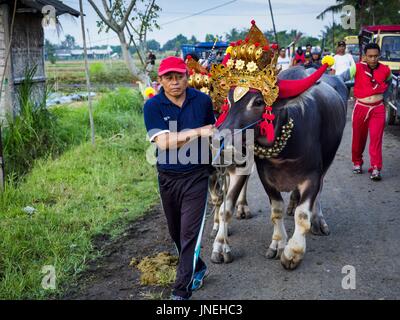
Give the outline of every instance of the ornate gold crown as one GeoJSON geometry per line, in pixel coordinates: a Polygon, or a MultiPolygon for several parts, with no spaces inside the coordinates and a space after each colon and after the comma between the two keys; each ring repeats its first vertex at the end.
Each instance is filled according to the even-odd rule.
{"type": "Polygon", "coordinates": [[[210,94],[209,86],[210,88],[210,79],[211,75],[207,73],[207,69],[203,67],[195,60],[190,56],[188,56],[186,64],[189,71],[189,77],[188,82],[189,86],[198,90],[206,94],[210,94]]]}
{"type": "Polygon", "coordinates": [[[235,43],[231,43],[230,57],[226,64],[213,65],[211,69],[211,88],[210,95],[213,101],[214,106],[216,109],[223,104],[224,100],[227,96],[231,87],[235,87],[234,98],[235,102],[239,100],[252,88],[259,90],[262,94],[267,105],[272,105],[278,96],[279,90],[277,84],[277,70],[276,66],[278,57],[277,52],[277,46],[273,44],[270,48],[268,41],[253,20],[249,33],[245,40],[240,40],[235,43]]]}

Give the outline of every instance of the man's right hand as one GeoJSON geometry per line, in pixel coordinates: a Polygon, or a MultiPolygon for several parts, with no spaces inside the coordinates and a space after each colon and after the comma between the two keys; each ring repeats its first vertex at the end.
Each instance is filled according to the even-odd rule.
{"type": "Polygon", "coordinates": [[[217,130],[215,126],[213,125],[208,125],[201,127],[197,129],[200,137],[209,137],[213,135],[216,131],[217,130]]]}

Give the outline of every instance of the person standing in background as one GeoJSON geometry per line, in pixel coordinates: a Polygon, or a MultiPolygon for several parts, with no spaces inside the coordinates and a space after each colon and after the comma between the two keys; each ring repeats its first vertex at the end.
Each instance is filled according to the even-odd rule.
{"type": "Polygon", "coordinates": [[[339,41],[337,47],[337,52],[335,56],[334,55],[335,63],[331,69],[331,74],[334,75],[340,75],[347,70],[353,65],[355,65],[354,59],[353,59],[352,55],[345,52],[346,50],[346,43],[343,41],[339,41]]]}
{"type": "Polygon", "coordinates": [[[279,52],[279,56],[277,62],[278,66],[282,67],[281,68],[281,71],[287,70],[289,67],[291,62],[289,57],[287,57],[286,53],[286,49],[283,47],[282,47],[279,52]]]}
{"type": "Polygon", "coordinates": [[[301,65],[304,64],[305,61],[304,52],[301,46],[299,46],[295,53],[295,55],[293,61],[293,66],[297,65],[301,65]]]}

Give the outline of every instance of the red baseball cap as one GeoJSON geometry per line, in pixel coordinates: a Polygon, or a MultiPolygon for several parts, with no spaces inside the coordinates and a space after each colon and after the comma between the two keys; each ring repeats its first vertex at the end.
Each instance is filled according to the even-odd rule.
{"type": "Polygon", "coordinates": [[[159,67],[158,71],[158,75],[161,76],[169,72],[187,73],[187,67],[185,63],[181,58],[173,56],[171,56],[162,60],[159,67]]]}

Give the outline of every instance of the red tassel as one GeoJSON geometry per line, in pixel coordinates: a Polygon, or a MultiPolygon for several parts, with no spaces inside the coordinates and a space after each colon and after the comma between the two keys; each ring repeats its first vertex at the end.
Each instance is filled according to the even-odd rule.
{"type": "Polygon", "coordinates": [[[265,110],[266,111],[262,116],[264,120],[259,126],[260,128],[260,134],[266,137],[268,143],[274,142],[275,138],[275,132],[273,122],[274,118],[275,120],[275,115],[271,113],[273,107],[267,106],[266,105],[265,110]]]}
{"type": "Polygon", "coordinates": [[[227,101],[224,102],[226,103],[221,107],[222,111],[222,112],[218,118],[215,124],[215,127],[219,127],[225,120],[227,116],[229,110],[229,106],[230,105],[226,104],[227,101]]]}
{"type": "Polygon", "coordinates": [[[223,112],[218,118],[215,124],[215,127],[219,127],[225,120],[227,115],[227,112],[223,112]]]}
{"type": "Polygon", "coordinates": [[[266,136],[268,143],[270,143],[274,141],[275,140],[275,136],[274,127],[272,122],[268,122],[266,130],[266,136]]]}

